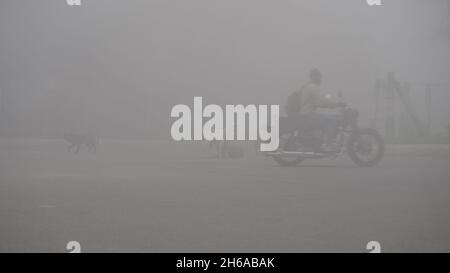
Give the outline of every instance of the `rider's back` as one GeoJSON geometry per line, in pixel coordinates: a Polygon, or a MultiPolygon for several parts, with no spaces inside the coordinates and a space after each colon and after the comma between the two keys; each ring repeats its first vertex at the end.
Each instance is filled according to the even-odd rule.
{"type": "Polygon", "coordinates": [[[316,84],[312,82],[310,82],[302,88],[301,92],[302,94],[301,105],[300,110],[300,114],[308,114],[315,113],[320,103],[320,99],[321,94],[319,85],[316,84]]]}
{"type": "Polygon", "coordinates": [[[288,117],[297,117],[301,114],[309,114],[315,112],[320,103],[320,90],[319,85],[312,82],[309,82],[302,87],[299,91],[294,92],[288,96],[287,101],[285,106],[285,110],[288,117]]]}

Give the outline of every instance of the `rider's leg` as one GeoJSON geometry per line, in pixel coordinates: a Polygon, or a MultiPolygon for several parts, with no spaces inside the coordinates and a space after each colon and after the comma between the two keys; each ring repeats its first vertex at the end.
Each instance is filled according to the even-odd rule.
{"type": "Polygon", "coordinates": [[[334,146],[337,134],[337,119],[329,115],[321,114],[320,116],[319,114],[317,119],[320,127],[323,132],[323,142],[326,150],[334,150],[335,148],[334,146]]]}
{"type": "Polygon", "coordinates": [[[293,117],[280,117],[279,122],[279,134],[282,135],[288,133],[293,130],[292,129],[293,125],[292,124],[293,117]]]}
{"type": "Polygon", "coordinates": [[[314,113],[304,114],[300,115],[297,123],[297,127],[299,131],[306,149],[311,149],[311,151],[315,151],[319,150],[323,142],[323,131],[320,127],[320,122],[318,116],[314,113]]]}

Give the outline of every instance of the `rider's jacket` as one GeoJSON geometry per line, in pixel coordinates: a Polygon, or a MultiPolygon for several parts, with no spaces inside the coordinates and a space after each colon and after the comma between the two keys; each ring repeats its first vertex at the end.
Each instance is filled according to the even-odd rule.
{"type": "Polygon", "coordinates": [[[300,92],[302,96],[301,102],[300,113],[304,115],[307,114],[311,114],[316,113],[318,108],[330,108],[334,107],[334,104],[322,96],[320,87],[317,83],[310,82],[303,87],[300,92]]]}

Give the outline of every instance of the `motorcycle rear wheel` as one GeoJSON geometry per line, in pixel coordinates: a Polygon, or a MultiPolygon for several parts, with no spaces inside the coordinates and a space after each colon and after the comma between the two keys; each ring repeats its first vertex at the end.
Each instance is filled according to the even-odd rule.
{"type": "Polygon", "coordinates": [[[303,157],[291,158],[284,158],[276,156],[273,156],[273,158],[280,166],[287,167],[294,167],[300,164],[304,159],[303,157]]]}
{"type": "MultiPolygon", "coordinates": [[[[273,156],[274,161],[278,163],[280,166],[287,167],[294,167],[300,164],[305,158],[302,157],[286,158],[278,156],[273,156]]],[[[289,134],[284,134],[280,136],[280,146],[284,151],[288,151],[292,149],[295,136],[291,133],[287,133],[289,134]]]]}

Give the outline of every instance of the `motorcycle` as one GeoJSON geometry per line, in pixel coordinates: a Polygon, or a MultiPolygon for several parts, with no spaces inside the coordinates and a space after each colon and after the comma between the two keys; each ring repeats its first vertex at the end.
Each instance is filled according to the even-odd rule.
{"type": "Polygon", "coordinates": [[[306,159],[336,158],[345,154],[348,154],[351,160],[357,165],[361,167],[371,167],[377,165],[381,160],[384,154],[385,148],[384,140],[376,130],[371,128],[359,128],[358,123],[358,112],[356,109],[349,107],[345,104],[341,103],[335,116],[337,123],[337,133],[335,139],[334,149],[331,151],[323,151],[317,148],[317,136],[312,135],[311,132],[303,132],[299,129],[295,129],[290,131],[280,132],[280,139],[279,150],[272,152],[266,152],[265,155],[271,157],[281,166],[296,166],[306,159]]]}

